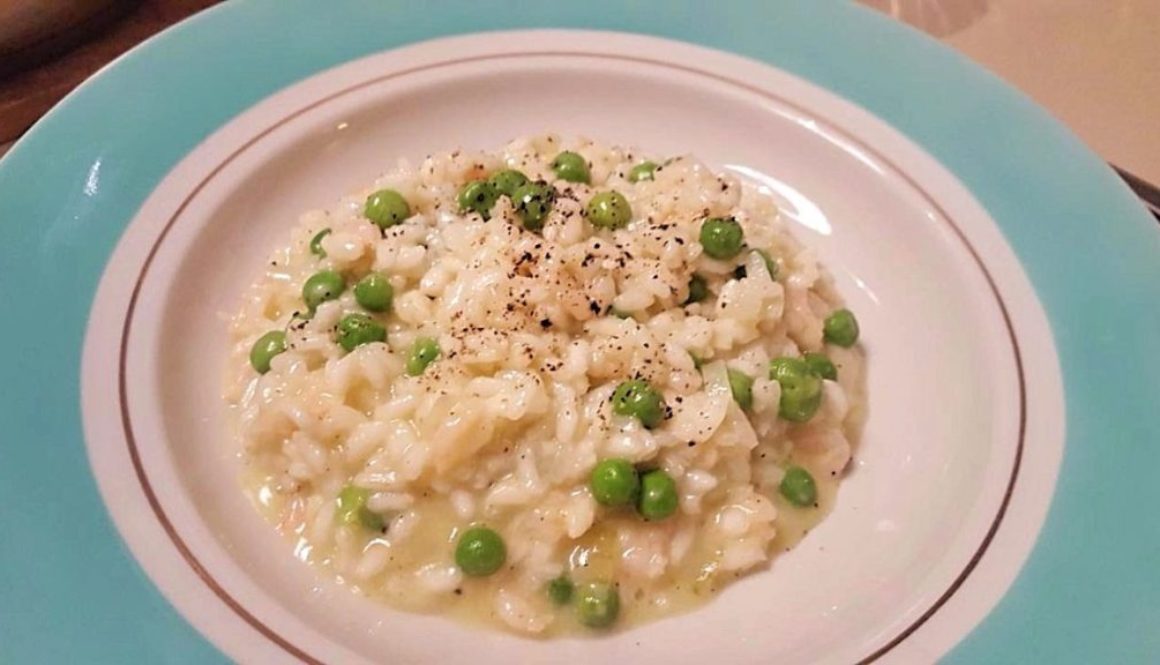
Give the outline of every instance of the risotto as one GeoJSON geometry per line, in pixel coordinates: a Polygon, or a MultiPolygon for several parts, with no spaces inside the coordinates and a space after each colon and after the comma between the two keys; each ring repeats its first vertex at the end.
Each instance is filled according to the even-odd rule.
{"type": "Polygon", "coordinates": [[[404,609],[440,612],[526,634],[548,635],[622,627],[688,608],[795,543],[829,511],[864,415],[863,361],[856,322],[813,253],[791,237],[769,193],[713,171],[690,156],[648,160],[633,150],[547,135],[515,140],[498,152],[454,152],[396,168],[328,210],[307,212],[274,254],[231,322],[232,345],[224,394],[235,416],[247,492],[304,561],[316,563],[356,590],[404,609]]]}

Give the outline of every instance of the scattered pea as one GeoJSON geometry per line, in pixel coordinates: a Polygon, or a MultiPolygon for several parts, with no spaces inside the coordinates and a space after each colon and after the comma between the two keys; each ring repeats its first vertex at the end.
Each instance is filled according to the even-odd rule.
{"type": "Polygon", "coordinates": [[[322,240],[331,233],[331,228],[324,228],[312,237],[309,246],[311,253],[321,258],[324,258],[328,255],[321,245],[322,240]]]}
{"type": "Polygon", "coordinates": [[[652,429],[661,423],[666,415],[666,405],[661,394],[649,385],[647,381],[638,379],[621,382],[614,391],[612,396],[613,412],[619,415],[636,417],[646,429],[652,429]]]}
{"type": "Polygon", "coordinates": [[[836,381],[838,376],[836,366],[825,354],[816,352],[807,352],[803,358],[810,370],[821,378],[836,381]]]}
{"type": "Polygon", "coordinates": [[[548,583],[547,592],[549,598],[555,605],[565,605],[571,600],[574,590],[574,584],[565,573],[553,579],[548,583]]]}
{"type": "Polygon", "coordinates": [[[770,373],[769,378],[780,382],[783,377],[787,377],[797,371],[796,363],[796,359],[792,357],[782,356],[774,359],[770,361],[770,373]]]}
{"type": "Polygon", "coordinates": [[[810,373],[803,376],[792,379],[782,384],[782,392],[779,404],[779,414],[782,418],[794,422],[804,422],[812,418],[820,406],[822,394],[820,378],[810,373]]]}
{"type": "Polygon", "coordinates": [[[770,378],[777,381],[781,387],[781,396],[779,402],[779,414],[783,419],[795,422],[806,422],[817,412],[821,402],[823,385],[821,378],[812,372],[806,362],[802,358],[780,357],[770,362],[770,378]]]}
{"type": "Polygon", "coordinates": [[[423,337],[416,340],[413,344],[406,361],[406,372],[411,376],[420,376],[432,362],[437,359],[441,352],[438,342],[435,339],[423,337]]]}
{"type": "Polygon", "coordinates": [[[345,281],[340,273],[332,270],[323,270],[312,275],[304,283],[302,289],[302,297],[304,302],[311,311],[324,302],[338,298],[345,288],[345,281]]]}
{"type": "Polygon", "coordinates": [[[671,476],[663,470],[658,469],[646,472],[641,475],[641,489],[637,505],[638,511],[646,520],[657,521],[666,518],[675,512],[678,506],[678,497],[675,482],[671,476]]]}
{"type": "Polygon", "coordinates": [[[393,287],[386,276],[378,272],[372,272],[361,279],[354,287],[354,295],[357,303],[365,309],[374,312],[384,312],[390,309],[393,301],[393,287]]]}
{"type": "Polygon", "coordinates": [[[264,374],[269,371],[272,358],[286,350],[286,336],[284,332],[279,330],[275,330],[266,333],[257,339],[251,348],[249,358],[252,367],[260,374],[264,374]]]}
{"type": "Polygon", "coordinates": [[[613,506],[625,505],[631,503],[639,493],[640,487],[640,480],[634,467],[628,460],[619,458],[604,459],[596,465],[590,476],[590,488],[596,501],[604,505],[613,506]]]}
{"type": "Polygon", "coordinates": [[[849,347],[857,342],[859,335],[859,325],[853,313],[848,309],[843,308],[832,313],[824,320],[823,327],[824,338],[828,342],[844,347],[849,347]]]}
{"type": "Polygon", "coordinates": [[[552,208],[555,197],[555,191],[553,187],[544,181],[536,181],[518,187],[513,194],[512,198],[517,214],[521,219],[525,228],[534,231],[542,228],[545,220],[552,208]]]}
{"type": "Polygon", "coordinates": [[[393,189],[384,189],[375,192],[367,198],[364,208],[364,215],[371,221],[383,229],[399,224],[411,216],[411,211],[409,205],[402,195],[393,189]]]}
{"type": "Polygon", "coordinates": [[[716,259],[728,259],[737,255],[741,250],[744,241],[742,228],[734,218],[709,218],[703,223],[700,232],[699,239],[705,253],[709,256],[716,259]]]}
{"type": "Polygon", "coordinates": [[[634,183],[647,180],[650,181],[654,180],[655,172],[659,165],[651,161],[646,161],[632,167],[628,175],[628,180],[634,183]]]}
{"type": "Polygon", "coordinates": [[[733,398],[742,410],[748,411],[752,408],[753,400],[752,386],[754,382],[753,378],[741,371],[731,368],[727,368],[727,376],[733,398]]]}
{"type": "Polygon", "coordinates": [[[618,617],[620,604],[618,591],[615,586],[606,582],[592,582],[583,585],[576,589],[576,610],[577,618],[581,624],[594,628],[604,628],[613,624],[618,617]]]}
{"type": "Polygon", "coordinates": [[[589,201],[586,207],[585,214],[588,219],[593,225],[601,228],[616,229],[623,228],[631,221],[632,215],[630,204],[624,196],[615,190],[596,193],[589,201]]]}
{"type": "Polygon", "coordinates": [[[704,300],[708,295],[708,288],[706,279],[698,274],[694,274],[690,279],[688,286],[688,296],[684,304],[700,302],[704,300]]]}
{"type": "Polygon", "coordinates": [[[458,203],[460,212],[475,212],[481,215],[485,220],[490,218],[490,211],[501,195],[489,182],[482,180],[474,180],[463,186],[458,195],[458,203]]]}
{"type": "Polygon", "coordinates": [[[499,194],[513,197],[516,190],[529,182],[529,180],[525,174],[517,170],[511,169],[506,169],[497,172],[488,179],[488,182],[499,194]]]}
{"type": "Polygon", "coordinates": [[[792,504],[799,507],[813,506],[816,502],[817,492],[815,480],[807,470],[799,466],[791,466],[786,469],[785,474],[779,486],[779,492],[792,504]]]}
{"type": "Polygon", "coordinates": [[[457,565],[466,575],[474,577],[483,577],[493,574],[501,568],[506,560],[506,547],[502,538],[496,531],[484,526],[477,526],[466,530],[459,539],[455,552],[455,560],[457,565]]]}
{"type": "Polygon", "coordinates": [[[559,179],[576,183],[590,183],[589,167],[583,156],[571,151],[565,151],[557,155],[551,165],[554,172],[559,179]]]}
{"type": "Polygon", "coordinates": [[[383,516],[369,509],[366,504],[371,493],[368,489],[348,484],[342,488],[337,498],[336,516],[340,524],[351,525],[359,525],[371,531],[382,531],[384,524],[383,516]]]}
{"type": "Polygon", "coordinates": [[[362,345],[377,342],[382,342],[386,340],[387,332],[385,328],[365,314],[359,313],[351,313],[342,317],[337,324],[337,341],[342,348],[349,352],[362,345]]]}

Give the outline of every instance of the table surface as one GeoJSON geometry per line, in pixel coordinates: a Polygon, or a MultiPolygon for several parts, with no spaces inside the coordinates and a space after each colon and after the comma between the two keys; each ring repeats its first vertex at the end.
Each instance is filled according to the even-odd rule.
{"type": "MultiPolygon", "coordinates": [[[[1160,113],[1160,39],[1155,35],[1160,27],[1160,0],[861,0],[870,5],[934,35],[1014,85],[1057,116],[1105,159],[1154,184],[1160,184],[1160,113]]],[[[166,24],[212,3],[216,0],[143,1],[136,13],[69,55],[20,76],[30,84],[48,75],[57,80],[67,72],[78,82],[98,66],[166,24]]],[[[9,92],[20,89],[19,81],[0,81],[0,109],[14,102],[9,92]]],[[[12,137],[0,135],[0,156],[5,153],[12,137]]],[[[46,110],[55,100],[41,96],[35,102],[46,110]]],[[[63,86],[54,93],[59,97],[70,89],[63,86]]],[[[30,88],[43,92],[43,86],[26,85],[30,88]]]]}
{"type": "MultiPolygon", "coordinates": [[[[40,64],[0,78],[0,144],[11,141],[46,112],[66,94],[111,60],[154,34],[196,12],[215,4],[219,0],[104,0],[99,3],[111,9],[96,12],[96,18],[86,19],[90,12],[72,12],[69,7],[97,5],[95,1],[36,0],[38,12],[20,11],[20,7],[31,1],[0,0],[0,16],[7,7],[16,7],[15,17],[3,27],[10,33],[18,34],[34,45],[28,49],[16,51],[15,60],[22,65],[28,64],[33,56],[27,54],[40,52],[41,57],[57,53],[58,57],[34,59],[40,64]]],[[[0,72],[6,63],[0,60],[0,72]]]]}
{"type": "Polygon", "coordinates": [[[1160,88],[1160,0],[862,0],[868,4],[927,31],[1011,83],[1054,114],[1105,159],[1154,184],[1160,184],[1160,88]]]}

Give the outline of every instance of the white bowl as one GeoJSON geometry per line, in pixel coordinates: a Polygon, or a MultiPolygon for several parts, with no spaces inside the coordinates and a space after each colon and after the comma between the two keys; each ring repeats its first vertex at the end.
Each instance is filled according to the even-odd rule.
{"type": "Polygon", "coordinates": [[[1045,317],[1012,253],[986,213],[945,169],[898,133],[847,102],[765,65],[701,48],[644,37],[578,32],[491,33],[431,42],[350,63],[292,86],[231,121],[191,153],[158,187],[128,228],[101,282],[86,341],[82,380],[86,439],[101,492],[124,538],[151,578],[188,619],[229,654],[243,661],[404,662],[600,662],[630,655],[634,662],[852,662],[875,658],[930,659],[946,651],[984,615],[1014,578],[1042,522],[1062,453],[1062,389],[1045,317]],[[539,641],[461,626],[443,618],[402,613],[355,595],[294,558],[289,545],[255,512],[239,489],[235,442],[229,438],[220,391],[228,341],[223,314],[235,311],[241,291],[304,209],[326,206],[394,165],[395,160],[459,148],[496,148],[510,138],[543,131],[580,134],[661,154],[690,153],[771,190],[804,242],[817,249],[861,323],[869,361],[870,419],[832,516],[771,568],[736,582],[700,610],[627,631],[592,638],[539,641]],[[1001,520],[1006,522],[1002,544],[993,541],[1001,520]]]}

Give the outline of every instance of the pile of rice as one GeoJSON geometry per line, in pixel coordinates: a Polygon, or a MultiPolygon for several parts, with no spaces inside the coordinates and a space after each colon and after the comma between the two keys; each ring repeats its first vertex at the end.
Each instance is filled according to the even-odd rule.
{"type": "Polygon", "coordinates": [[[812,251],[793,239],[769,195],[686,156],[665,161],[652,180],[629,182],[628,171],[645,157],[631,150],[547,135],[515,140],[499,152],[457,152],[427,158],[417,169],[404,163],[330,209],[305,213],[252,287],[231,324],[232,344],[224,397],[235,412],[247,488],[277,527],[296,541],[296,555],[324,566],[360,591],[408,609],[435,610],[497,624],[522,633],[549,634],[574,624],[543,593],[547,582],[562,574],[610,579],[620,587],[621,625],[679,610],[788,547],[825,514],[846,465],[864,408],[862,351],[823,344],[823,319],[842,303],[812,251]],[[333,331],[343,313],[360,310],[350,290],[303,319],[302,284],[324,267],[342,272],[351,284],[372,269],[389,275],[395,294],[392,312],[377,317],[387,327],[388,339],[344,352],[333,331]],[[680,509],[669,519],[648,523],[628,510],[597,505],[588,486],[596,462],[612,456],[665,470],[676,480],[680,509]],[[539,233],[523,229],[508,197],[500,198],[489,218],[459,212],[455,197],[463,184],[508,167],[554,184],[556,204],[539,233]],[[825,381],[822,407],[806,424],[778,418],[779,384],[768,378],[770,359],[824,350],[839,369],[838,381],[825,381]],[[456,535],[477,522],[499,531],[507,545],[507,564],[487,578],[465,578],[453,561],[456,535]],[[672,415],[652,430],[610,411],[610,395],[619,382],[635,376],[646,379],[663,394],[672,415]],[[747,248],[766,250],[778,264],[774,280],[759,253],[747,250],[728,262],[707,257],[697,239],[701,224],[707,217],[733,217],[742,225],[747,248]],[[349,483],[372,491],[368,505],[386,520],[382,533],[337,524],[335,497],[349,483]],[[610,189],[620,191],[632,205],[633,222],[621,230],[597,229],[582,214],[591,194],[610,189]],[[412,217],[383,231],[362,214],[368,193],[393,188],[409,201],[412,217]],[[819,485],[819,506],[796,509],[778,496],[778,486],[789,463],[808,468],[819,485]],[[288,347],[259,375],[247,360],[252,344],[271,329],[286,329],[288,347]],[[590,164],[591,185],[556,181],[550,163],[563,149],[580,153],[590,164]],[[443,354],[418,377],[404,373],[405,354],[419,337],[437,338],[443,354]],[[742,411],[730,395],[726,366],[754,377],[752,410],[742,411]],[[710,295],[702,302],[685,304],[694,272],[706,278],[710,295]],[[325,227],[324,259],[310,253],[310,240],[325,227]]]}

